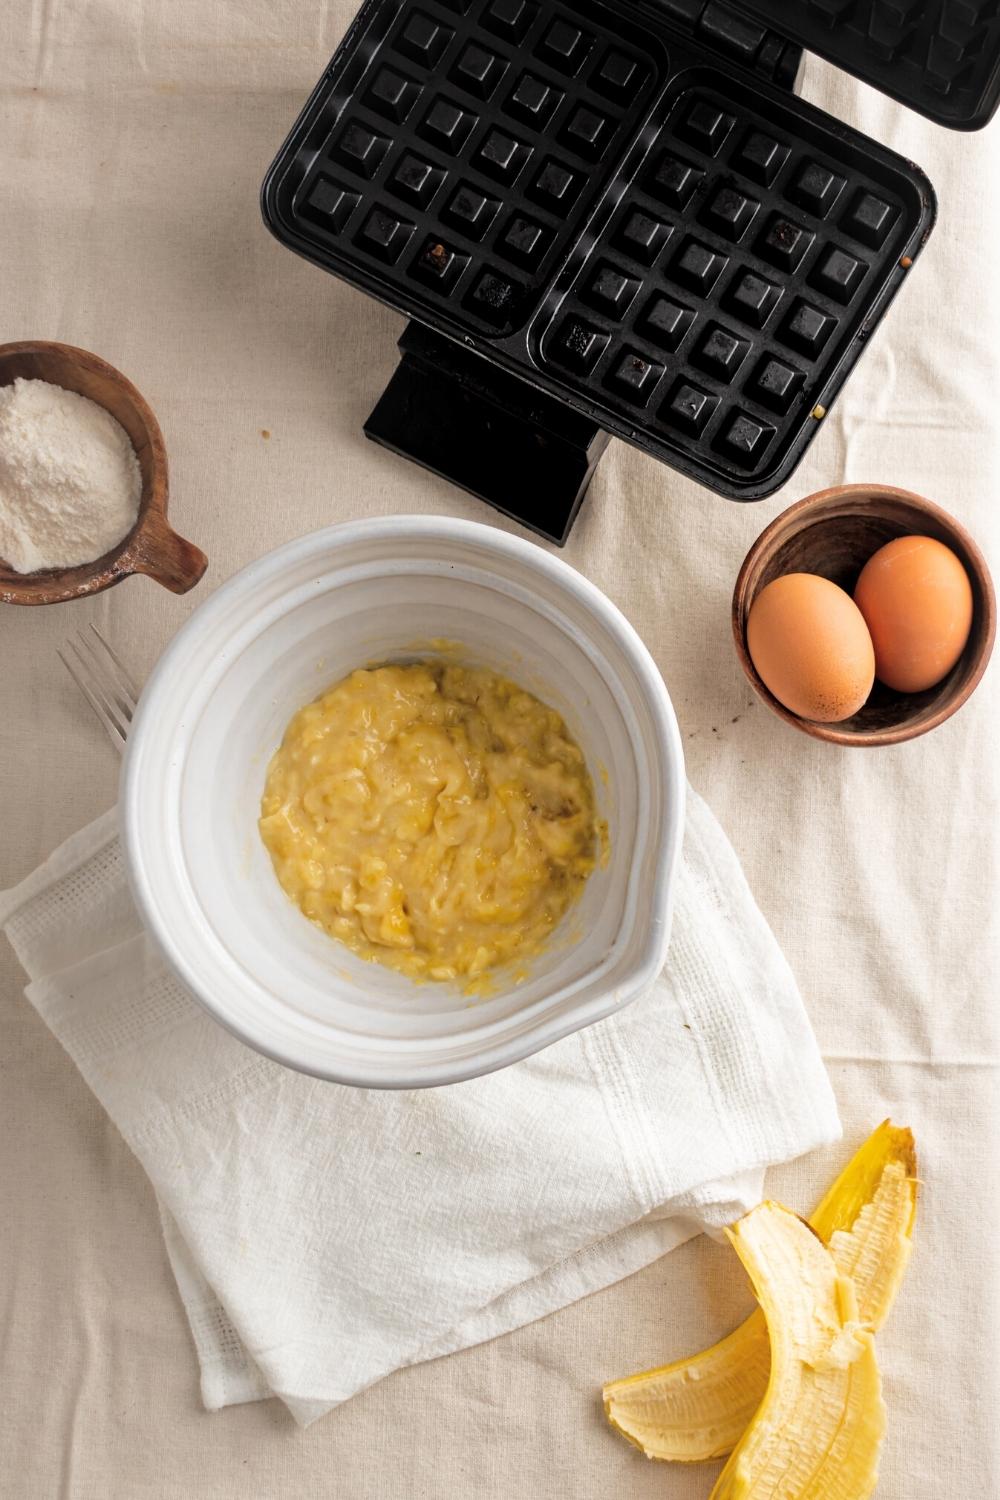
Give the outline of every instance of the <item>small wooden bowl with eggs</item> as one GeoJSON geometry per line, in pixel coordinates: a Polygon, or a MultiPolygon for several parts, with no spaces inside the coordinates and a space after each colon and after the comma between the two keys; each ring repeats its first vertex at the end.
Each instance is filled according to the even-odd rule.
{"type": "Polygon", "coordinates": [[[755,691],[779,717],[811,737],[846,746],[892,746],[926,733],[954,714],[972,693],[988,665],[996,630],[996,600],[983,553],[962,525],[940,507],[912,492],[887,486],[854,483],[821,491],[795,504],[776,518],[753,544],[738,575],[732,602],[732,629],[740,662],[755,691]]]}

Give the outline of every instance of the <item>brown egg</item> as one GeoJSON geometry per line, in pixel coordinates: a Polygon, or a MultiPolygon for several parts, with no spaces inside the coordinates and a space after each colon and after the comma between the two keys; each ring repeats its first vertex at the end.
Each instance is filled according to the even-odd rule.
{"type": "Polygon", "coordinates": [[[819,722],[838,722],[850,717],[864,705],[873,685],[875,665],[873,646],[865,621],[849,594],[829,580],[815,574],[793,573],[773,580],[755,597],[747,621],[747,647],[757,672],[774,697],[797,716],[819,722]]]}
{"type": "Polygon", "coordinates": [[[973,598],[970,582],[962,563],[950,549],[936,539],[917,535],[901,537],[886,544],[869,559],[858,580],[853,597],[866,621],[874,644],[877,678],[887,686],[901,692],[920,692],[938,683],[955,666],[967,642],[972,624],[973,598]]]}

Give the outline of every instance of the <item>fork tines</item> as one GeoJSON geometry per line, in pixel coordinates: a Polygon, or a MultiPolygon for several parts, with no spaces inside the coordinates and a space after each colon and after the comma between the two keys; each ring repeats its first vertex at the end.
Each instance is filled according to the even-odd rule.
{"type": "Polygon", "coordinates": [[[101,722],[116,748],[120,750],[125,742],[138,697],[136,688],[123,662],[92,623],[87,631],[79,630],[65,642],[65,648],[57,651],[60,659],[101,722]]]}

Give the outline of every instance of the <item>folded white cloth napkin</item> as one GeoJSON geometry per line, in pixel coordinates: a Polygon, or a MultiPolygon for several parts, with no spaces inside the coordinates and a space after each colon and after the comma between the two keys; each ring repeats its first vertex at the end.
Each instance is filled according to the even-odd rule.
{"type": "Polygon", "coordinates": [[[356,1090],[300,1076],[252,1052],[213,1022],[173,977],[139,923],[127,889],[113,811],[71,839],[19,887],[0,896],[0,920],[31,979],[26,994],[72,1058],[146,1169],[159,1198],[165,1238],[200,1360],[203,1398],[208,1409],[277,1394],[303,1425],[399,1367],[455,1351],[524,1324],[631,1273],[704,1228],[717,1228],[759,1200],[763,1169],[837,1138],[839,1126],[832,1093],[792,975],[750,894],[731,847],[709,810],[691,791],[668,964],[652,990],[621,1013],[489,1078],[435,1090],[397,1094],[356,1090]]]}

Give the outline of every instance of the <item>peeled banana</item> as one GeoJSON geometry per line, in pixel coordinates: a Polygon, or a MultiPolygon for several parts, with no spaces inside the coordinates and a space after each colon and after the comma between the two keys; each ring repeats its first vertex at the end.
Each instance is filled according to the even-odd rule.
{"type": "MultiPolygon", "coordinates": [[[[652,1459],[693,1462],[724,1456],[736,1446],[764,1398],[771,1362],[770,1342],[763,1313],[759,1309],[727,1338],[695,1356],[606,1385],[603,1394],[608,1421],[652,1459]]],[[[854,1280],[860,1322],[876,1332],[888,1314],[907,1263],[916,1205],[916,1157],[912,1132],[884,1122],[872,1133],[830,1188],[811,1218],[812,1227],[829,1245],[839,1270],[854,1280]]]]}
{"type": "Polygon", "coordinates": [[[718,1478],[710,1500],[867,1500],[877,1483],[879,1450],[886,1423],[872,1332],[861,1324],[853,1282],[838,1269],[831,1253],[810,1226],[779,1204],[765,1201],[726,1232],[750,1276],[766,1322],[771,1346],[771,1369],[764,1400],[718,1478]]]}

